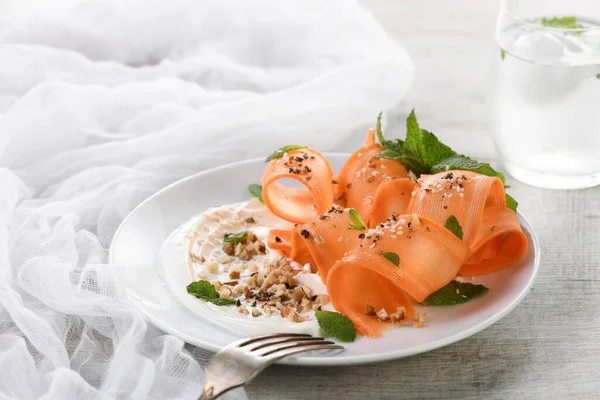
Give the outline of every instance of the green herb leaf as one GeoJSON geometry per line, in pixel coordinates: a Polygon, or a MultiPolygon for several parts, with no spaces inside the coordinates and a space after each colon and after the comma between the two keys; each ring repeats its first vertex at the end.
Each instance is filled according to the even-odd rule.
{"type": "Polygon", "coordinates": [[[506,51],[504,49],[500,49],[500,51],[501,59],[504,60],[506,55],[506,51]]]}
{"type": "Polygon", "coordinates": [[[413,109],[406,120],[407,134],[403,149],[405,154],[416,156],[422,165],[429,169],[434,165],[446,158],[456,154],[451,148],[441,143],[433,133],[420,128],[413,109]]]}
{"type": "Polygon", "coordinates": [[[563,17],[543,18],[540,21],[543,26],[552,28],[567,29],[580,29],[585,28],[581,24],[577,22],[577,18],[574,16],[567,16],[563,17]]]}
{"type": "Polygon", "coordinates": [[[349,229],[354,230],[364,230],[366,229],[366,225],[360,214],[354,209],[350,207],[349,212],[350,221],[349,225],[349,229]]]}
{"type": "Polygon", "coordinates": [[[220,299],[219,294],[214,286],[209,282],[205,280],[201,280],[194,282],[190,283],[186,288],[188,293],[193,296],[201,300],[205,301],[210,302],[217,305],[222,306],[235,304],[235,300],[229,299],[220,299]]]}
{"type": "Polygon", "coordinates": [[[600,80],[600,73],[596,75],[596,78],[600,80]]]}
{"type": "Polygon", "coordinates": [[[285,153],[300,149],[306,148],[308,146],[300,145],[288,145],[282,147],[274,152],[268,157],[266,158],[265,162],[268,162],[272,160],[282,158],[285,153]]]}
{"type": "Polygon", "coordinates": [[[262,186],[259,184],[250,184],[248,187],[248,192],[254,197],[255,197],[259,199],[261,203],[264,203],[262,195],[262,186]]]}
{"type": "Polygon", "coordinates": [[[333,337],[341,341],[348,342],[352,342],[356,339],[357,333],[352,321],[346,316],[338,312],[324,311],[319,311],[315,311],[315,315],[320,327],[327,336],[333,337]]]}
{"type": "Polygon", "coordinates": [[[482,285],[477,285],[467,282],[452,281],[437,291],[429,295],[421,304],[426,305],[450,305],[461,304],[478,297],[485,295],[489,290],[488,288],[482,285]]]}
{"type": "Polygon", "coordinates": [[[447,219],[445,225],[444,225],[446,229],[450,230],[455,236],[462,240],[463,238],[463,231],[461,226],[459,222],[455,216],[454,215],[450,215],[447,219]]]}
{"type": "Polygon", "coordinates": [[[377,135],[381,145],[385,148],[386,147],[385,145],[387,141],[384,138],[381,126],[382,113],[381,111],[378,115],[376,125],[376,129],[377,135]]]}
{"type": "Polygon", "coordinates": [[[396,266],[398,267],[400,262],[400,258],[398,254],[394,252],[387,252],[383,253],[383,255],[386,259],[396,266]]]}
{"type": "Polygon", "coordinates": [[[518,202],[511,196],[509,194],[505,194],[507,207],[515,212],[517,211],[518,202]]]}
{"type": "Polygon", "coordinates": [[[246,230],[235,234],[226,233],[224,236],[224,239],[223,239],[225,243],[230,243],[235,247],[239,242],[244,240],[245,238],[249,233],[250,232],[246,230]]]}
{"type": "Polygon", "coordinates": [[[505,182],[505,178],[503,174],[496,171],[487,163],[480,163],[466,156],[457,154],[446,158],[431,168],[430,173],[434,174],[448,170],[463,170],[470,171],[489,176],[500,178],[503,183],[505,182]]]}
{"type": "Polygon", "coordinates": [[[428,172],[427,168],[421,164],[419,160],[416,157],[408,155],[392,150],[385,150],[378,154],[377,157],[387,159],[398,161],[402,163],[406,168],[414,173],[417,177],[423,174],[428,172]]]}

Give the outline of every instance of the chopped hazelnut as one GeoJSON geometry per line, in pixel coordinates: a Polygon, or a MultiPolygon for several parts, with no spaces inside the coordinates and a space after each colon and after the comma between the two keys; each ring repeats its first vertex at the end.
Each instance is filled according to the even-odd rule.
{"type": "Polygon", "coordinates": [[[207,272],[212,273],[218,273],[219,269],[219,264],[215,261],[210,261],[205,264],[205,268],[207,272]]]}
{"type": "Polygon", "coordinates": [[[223,251],[228,255],[234,255],[234,248],[232,244],[232,243],[227,242],[223,244],[223,251]]]}
{"type": "Polygon", "coordinates": [[[216,281],[212,281],[211,284],[216,288],[214,289],[218,290],[223,286],[221,282],[217,280],[216,281]]]}
{"type": "Polygon", "coordinates": [[[376,315],[375,311],[373,307],[367,304],[365,306],[365,314],[370,315],[376,315]]]}
{"type": "Polygon", "coordinates": [[[253,264],[249,265],[246,269],[247,271],[252,272],[257,272],[259,269],[257,265],[253,264]]]}
{"type": "Polygon", "coordinates": [[[242,314],[247,314],[245,315],[249,314],[248,310],[244,307],[240,307],[238,310],[238,312],[242,314]]]}
{"type": "Polygon", "coordinates": [[[253,308],[252,311],[252,315],[253,317],[257,317],[263,314],[262,313],[262,312],[255,308],[253,308]]]}
{"type": "Polygon", "coordinates": [[[384,321],[385,321],[389,320],[389,316],[385,309],[383,308],[381,308],[376,314],[379,320],[384,321]]]}
{"type": "Polygon", "coordinates": [[[220,290],[219,291],[219,295],[220,299],[229,299],[231,298],[232,290],[230,287],[226,286],[222,286],[220,290]]]}

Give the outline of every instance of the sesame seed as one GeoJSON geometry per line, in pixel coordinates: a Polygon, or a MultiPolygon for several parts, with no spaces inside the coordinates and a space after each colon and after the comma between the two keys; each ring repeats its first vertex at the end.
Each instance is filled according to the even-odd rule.
{"type": "Polygon", "coordinates": [[[341,235],[338,239],[338,242],[342,242],[343,238],[341,235]]]}
{"type": "Polygon", "coordinates": [[[464,195],[463,193],[459,193],[459,195],[461,198],[465,196],[464,195]]]}
{"type": "Polygon", "coordinates": [[[456,288],[456,294],[459,294],[460,293],[458,288],[457,290],[456,288]]]}
{"type": "Polygon", "coordinates": [[[391,235],[390,237],[394,239],[398,238],[397,237],[396,235],[391,235]]]}

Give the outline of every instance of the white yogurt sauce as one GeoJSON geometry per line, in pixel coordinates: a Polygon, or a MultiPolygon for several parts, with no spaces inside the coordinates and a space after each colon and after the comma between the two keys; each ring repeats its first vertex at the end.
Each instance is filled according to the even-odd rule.
{"type": "MultiPolygon", "coordinates": [[[[193,218],[176,229],[163,243],[160,253],[160,263],[161,273],[171,293],[189,310],[198,316],[217,324],[240,332],[246,335],[255,335],[279,332],[290,332],[318,334],[319,328],[314,316],[314,310],[301,313],[307,320],[300,323],[280,316],[278,310],[273,306],[271,316],[262,311],[260,316],[251,316],[252,307],[247,303],[241,303],[249,310],[250,314],[240,314],[238,306],[218,306],[197,299],[187,293],[186,287],[191,281],[201,280],[228,282],[237,280],[240,286],[230,286],[233,290],[233,298],[243,293],[242,283],[254,272],[264,273],[266,264],[282,257],[281,253],[267,248],[266,255],[254,255],[250,260],[244,261],[234,256],[225,255],[222,249],[223,237],[226,233],[236,233],[247,230],[252,232],[266,245],[269,231],[273,228],[287,228],[290,224],[273,215],[257,198],[246,202],[226,205],[209,209],[193,218]],[[231,268],[242,271],[239,279],[230,278],[229,273],[231,268]]],[[[310,265],[303,266],[291,261],[293,268],[299,271],[295,278],[297,283],[308,287],[313,295],[326,294],[326,288],[318,275],[310,272],[310,265]]],[[[333,310],[331,304],[326,304],[322,309],[333,310]]]]}

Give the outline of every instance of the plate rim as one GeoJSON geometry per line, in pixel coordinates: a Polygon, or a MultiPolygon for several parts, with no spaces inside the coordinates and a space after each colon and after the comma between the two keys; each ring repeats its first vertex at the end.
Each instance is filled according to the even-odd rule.
{"type": "MultiPolygon", "coordinates": [[[[465,339],[487,328],[503,318],[518,306],[529,293],[539,272],[541,256],[541,249],[539,240],[531,224],[521,212],[517,211],[518,217],[526,226],[531,238],[534,250],[533,267],[533,273],[524,288],[514,300],[502,310],[465,330],[441,340],[404,350],[394,351],[383,354],[352,356],[341,358],[333,356],[309,357],[292,357],[281,360],[276,364],[299,366],[307,366],[318,367],[369,364],[399,359],[427,352],[441,348],[465,339]]],[[[121,231],[137,211],[147,203],[174,187],[204,175],[212,174],[223,169],[264,161],[264,157],[257,157],[221,165],[195,173],[180,179],[158,190],[139,203],[121,222],[112,237],[109,248],[108,259],[109,264],[117,264],[115,260],[115,246],[121,231]]],[[[181,332],[174,328],[147,314],[144,308],[136,301],[131,298],[128,287],[124,285],[128,301],[134,305],[143,315],[146,321],[151,323],[168,333],[173,335],[190,344],[211,352],[220,351],[220,347],[181,332]]],[[[324,157],[348,157],[351,153],[337,152],[325,152],[324,157]]],[[[179,308],[182,306],[175,302],[179,308]]]]}

